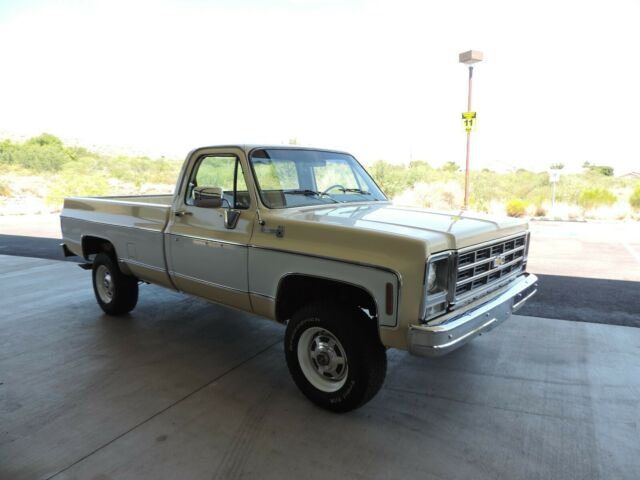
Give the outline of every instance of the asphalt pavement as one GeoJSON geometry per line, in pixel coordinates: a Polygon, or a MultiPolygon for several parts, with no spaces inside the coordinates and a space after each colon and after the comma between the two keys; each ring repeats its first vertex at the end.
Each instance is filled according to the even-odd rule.
{"type": "Polygon", "coordinates": [[[628,281],[572,277],[538,274],[539,279],[539,286],[538,293],[532,297],[518,313],[523,315],[586,322],[636,327],[640,327],[640,283],[635,281],[628,281]]]}
{"type": "MultiPolygon", "coordinates": [[[[520,314],[529,316],[625,326],[640,327],[640,282],[634,281],[591,278],[540,273],[534,269],[529,269],[540,277],[538,293],[521,309],[520,314]]],[[[11,235],[0,235],[0,254],[59,260],[65,260],[60,247],[61,239],[11,235]]],[[[65,259],[77,262],[82,261],[77,256],[65,259]]]]}

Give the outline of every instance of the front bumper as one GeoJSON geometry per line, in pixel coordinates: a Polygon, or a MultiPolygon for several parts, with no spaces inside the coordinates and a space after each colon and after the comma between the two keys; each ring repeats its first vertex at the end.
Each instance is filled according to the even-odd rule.
{"type": "Polygon", "coordinates": [[[485,303],[472,307],[438,325],[430,325],[426,324],[410,325],[408,335],[409,350],[412,354],[424,356],[441,356],[458,348],[482,333],[490,330],[510,317],[512,313],[516,311],[523,306],[525,302],[537,292],[537,276],[525,273],[519,277],[503,291],[485,303]]]}

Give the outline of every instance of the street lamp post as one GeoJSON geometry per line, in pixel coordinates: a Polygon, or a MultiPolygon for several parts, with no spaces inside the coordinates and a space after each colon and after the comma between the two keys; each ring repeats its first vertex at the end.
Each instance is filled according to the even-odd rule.
{"type": "Polygon", "coordinates": [[[463,115],[464,123],[467,136],[466,145],[465,181],[464,198],[464,203],[463,208],[465,211],[468,207],[469,195],[469,174],[470,152],[470,135],[476,118],[475,113],[471,111],[472,89],[473,65],[483,60],[483,53],[479,51],[470,50],[459,54],[459,62],[467,65],[469,74],[468,79],[468,97],[467,110],[463,115]]]}

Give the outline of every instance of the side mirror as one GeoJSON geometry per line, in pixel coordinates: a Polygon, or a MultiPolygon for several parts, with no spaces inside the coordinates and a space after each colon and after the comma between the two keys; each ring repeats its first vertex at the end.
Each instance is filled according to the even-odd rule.
{"type": "Polygon", "coordinates": [[[218,187],[204,186],[194,187],[193,193],[194,195],[194,206],[206,208],[218,208],[222,207],[223,201],[222,188],[218,187]]]}

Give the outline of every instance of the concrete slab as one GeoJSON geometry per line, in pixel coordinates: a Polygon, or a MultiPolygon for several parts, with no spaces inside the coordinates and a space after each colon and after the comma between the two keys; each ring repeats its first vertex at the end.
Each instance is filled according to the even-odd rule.
{"type": "Polygon", "coordinates": [[[562,276],[630,281],[640,282],[640,222],[560,222],[530,221],[530,227],[532,240],[529,255],[528,269],[535,273],[562,276]]]}
{"type": "Polygon", "coordinates": [[[60,213],[44,214],[2,215],[0,211],[0,233],[8,235],[17,235],[61,239],[60,218],[60,213]]]}
{"type": "Polygon", "coordinates": [[[281,347],[282,327],[263,320],[154,287],[143,287],[139,307],[128,317],[117,319],[102,316],[94,301],[88,273],[69,263],[0,256],[0,479],[45,478],[261,478],[386,478],[543,479],[638,478],[640,467],[640,329],[518,316],[457,352],[439,359],[424,359],[389,350],[389,370],[385,386],[374,400],[356,412],[340,416],[322,411],[305,400],[289,378],[281,347]]]}

